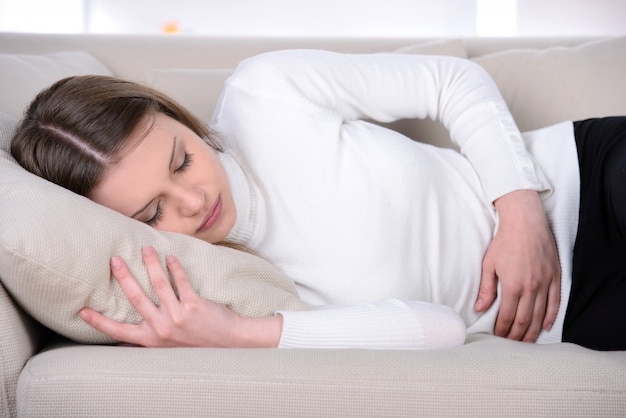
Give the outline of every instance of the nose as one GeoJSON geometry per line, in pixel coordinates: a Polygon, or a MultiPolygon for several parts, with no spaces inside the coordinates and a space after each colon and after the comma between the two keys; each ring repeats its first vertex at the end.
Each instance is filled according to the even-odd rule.
{"type": "Polygon", "coordinates": [[[182,216],[189,217],[196,215],[204,207],[205,201],[205,197],[204,193],[201,189],[194,187],[182,187],[178,190],[177,197],[179,211],[182,216]]]}

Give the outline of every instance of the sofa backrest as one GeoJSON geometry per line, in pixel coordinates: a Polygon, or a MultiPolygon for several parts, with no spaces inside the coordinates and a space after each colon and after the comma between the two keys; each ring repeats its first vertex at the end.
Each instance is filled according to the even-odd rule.
{"type": "MultiPolygon", "coordinates": [[[[37,54],[76,50],[86,52],[101,62],[117,76],[151,85],[169,94],[183,103],[204,120],[208,121],[224,81],[239,62],[251,56],[271,50],[295,48],[312,48],[355,53],[399,52],[450,55],[472,59],[487,69],[504,95],[521,130],[526,131],[569,120],[626,113],[626,100],[615,92],[626,90],[626,79],[621,74],[626,65],[626,38],[603,39],[586,37],[506,38],[474,38],[452,39],[404,38],[372,39],[308,38],[289,39],[271,38],[229,38],[185,35],[179,36],[157,35],[50,35],[0,33],[0,53],[37,54]]],[[[411,122],[401,121],[392,126],[414,139],[442,146],[451,146],[447,133],[439,124],[428,121],[411,122]]]]}
{"type": "Polygon", "coordinates": [[[265,52],[282,49],[306,48],[330,50],[339,52],[362,53],[389,52],[415,45],[448,43],[451,39],[460,42],[469,58],[495,53],[514,48],[542,49],[554,46],[572,47],[598,38],[583,37],[507,38],[487,38],[481,37],[457,39],[423,38],[329,38],[321,37],[301,38],[239,37],[220,37],[185,35],[81,35],[0,33],[0,53],[38,54],[72,50],[79,50],[89,53],[102,62],[117,75],[137,81],[144,80],[147,71],[155,69],[194,68],[232,69],[243,59],[265,52]]]}

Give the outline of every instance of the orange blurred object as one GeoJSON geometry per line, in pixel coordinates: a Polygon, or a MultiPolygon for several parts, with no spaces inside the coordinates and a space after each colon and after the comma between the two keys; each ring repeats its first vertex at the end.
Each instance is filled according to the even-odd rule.
{"type": "Polygon", "coordinates": [[[174,21],[169,21],[163,24],[161,29],[162,33],[169,34],[175,34],[180,32],[180,26],[178,22],[173,20],[174,21]]]}

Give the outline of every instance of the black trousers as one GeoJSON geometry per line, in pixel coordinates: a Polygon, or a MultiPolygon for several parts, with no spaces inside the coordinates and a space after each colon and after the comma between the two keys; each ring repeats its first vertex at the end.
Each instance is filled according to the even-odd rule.
{"type": "Polygon", "coordinates": [[[563,341],[575,343],[596,350],[626,350],[626,117],[610,117],[576,122],[574,126],[581,178],[579,222],[573,257],[572,286],[563,331],[563,341]]]}

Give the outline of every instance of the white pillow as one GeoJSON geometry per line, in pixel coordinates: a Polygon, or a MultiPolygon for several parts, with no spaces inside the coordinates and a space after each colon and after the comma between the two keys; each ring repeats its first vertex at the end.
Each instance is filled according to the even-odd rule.
{"type": "Polygon", "coordinates": [[[568,120],[576,120],[588,118],[626,114],[626,36],[586,43],[577,47],[555,47],[542,50],[516,49],[487,55],[474,59],[491,74],[502,93],[522,131],[533,130],[568,120]]]}
{"type": "Polygon", "coordinates": [[[92,56],[86,53],[77,51],[55,53],[38,55],[16,54],[0,54],[0,111],[16,118],[21,118],[24,110],[36,94],[56,81],[68,76],[90,74],[113,75],[107,67],[92,56]]]}
{"type": "MultiPolygon", "coordinates": [[[[106,343],[114,341],[89,326],[79,318],[78,313],[83,307],[90,307],[118,321],[136,324],[140,319],[109,272],[109,259],[115,255],[123,256],[144,289],[156,303],[156,296],[152,289],[140,255],[141,247],[153,244],[162,257],[171,253],[180,259],[196,291],[206,298],[226,304],[241,315],[252,316],[272,315],[278,309],[293,310],[307,309],[307,305],[298,298],[294,283],[279,270],[260,258],[250,254],[214,245],[180,234],[162,233],[31,174],[18,165],[9,153],[10,140],[17,123],[15,118],[0,112],[0,280],[16,301],[35,319],[60,334],[83,343],[106,343]]],[[[82,53],[62,53],[42,56],[0,55],[0,86],[1,108],[19,118],[23,109],[39,91],[58,79],[75,74],[110,74],[108,69],[92,57],[82,53]]]]}

